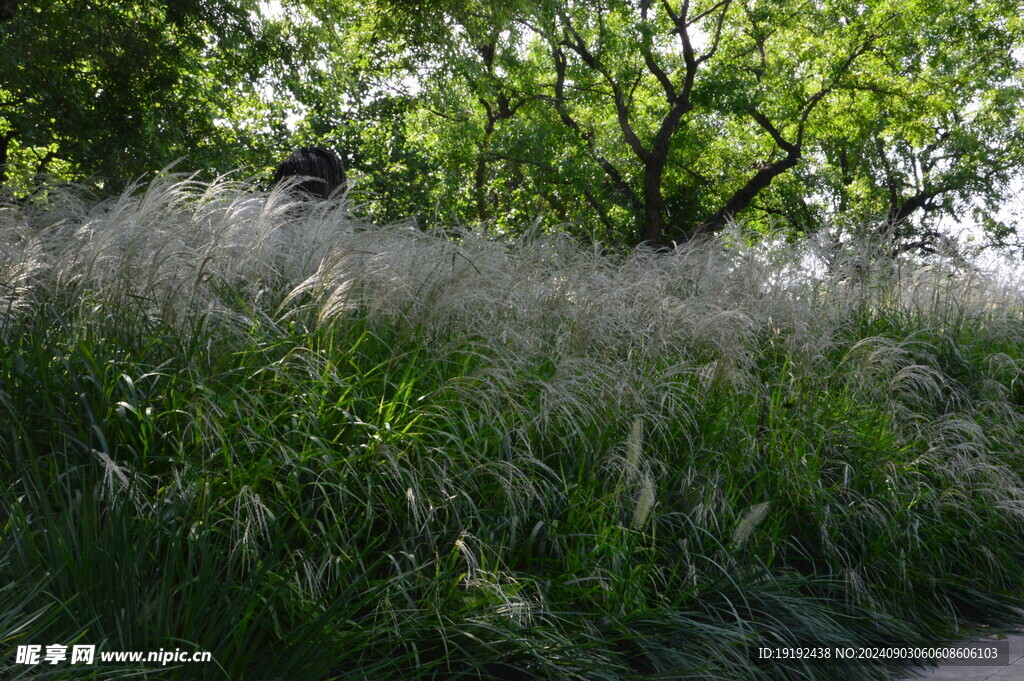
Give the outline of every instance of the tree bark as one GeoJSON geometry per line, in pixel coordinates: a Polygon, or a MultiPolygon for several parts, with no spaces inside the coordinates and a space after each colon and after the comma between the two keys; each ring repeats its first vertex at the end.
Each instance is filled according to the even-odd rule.
{"type": "Polygon", "coordinates": [[[9,149],[9,145],[12,138],[11,132],[0,136],[0,188],[6,184],[8,175],[7,166],[9,149]]]}
{"type": "Polygon", "coordinates": [[[662,241],[665,233],[664,200],[662,193],[662,184],[664,172],[664,164],[648,164],[645,169],[643,187],[644,193],[642,242],[650,246],[659,247],[664,245],[662,241]]]}
{"type": "Polygon", "coordinates": [[[478,156],[474,177],[474,193],[476,197],[477,209],[477,215],[481,228],[486,232],[486,226],[490,216],[487,207],[487,189],[486,185],[488,162],[486,154],[490,146],[490,140],[494,130],[496,119],[486,101],[481,99],[487,114],[487,121],[484,132],[484,139],[481,145],[481,150],[478,156]]]}

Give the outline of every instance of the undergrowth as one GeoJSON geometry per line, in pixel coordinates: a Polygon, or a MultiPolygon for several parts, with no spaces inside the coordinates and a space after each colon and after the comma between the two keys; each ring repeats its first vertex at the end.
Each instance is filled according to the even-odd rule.
{"type": "Polygon", "coordinates": [[[293,679],[888,679],[895,667],[760,661],[760,646],[922,644],[980,624],[1006,627],[1021,620],[1024,574],[1024,333],[1020,291],[974,268],[871,260],[871,243],[748,243],[740,232],[664,255],[645,251],[611,257],[554,236],[503,244],[472,233],[431,234],[357,224],[340,204],[303,204],[222,181],[209,185],[169,175],[98,206],[58,191],[44,207],[2,207],[0,224],[0,468],[8,483],[0,493],[0,665],[6,678],[293,679]],[[79,643],[107,650],[207,650],[213,663],[16,665],[16,646],[79,643]]]}

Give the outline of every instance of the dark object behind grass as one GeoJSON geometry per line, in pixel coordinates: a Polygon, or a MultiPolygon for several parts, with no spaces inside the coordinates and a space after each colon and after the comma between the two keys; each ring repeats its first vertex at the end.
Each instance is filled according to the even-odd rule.
{"type": "Polygon", "coordinates": [[[310,197],[328,199],[344,188],[346,180],[341,158],[335,151],[321,147],[303,147],[294,151],[277,167],[273,181],[274,185],[287,178],[304,178],[294,186],[297,191],[310,197]]]}

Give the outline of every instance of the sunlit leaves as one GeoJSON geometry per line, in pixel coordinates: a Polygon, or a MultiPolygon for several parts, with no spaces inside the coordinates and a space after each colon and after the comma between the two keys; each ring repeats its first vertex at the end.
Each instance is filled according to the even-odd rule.
{"type": "Polygon", "coordinates": [[[1024,162],[1024,30],[1015,0],[694,0],[688,3],[639,0],[422,0],[284,0],[281,11],[261,18],[257,3],[214,0],[113,2],[83,10],[82,0],[52,0],[19,10],[1,50],[0,136],[8,158],[34,169],[127,177],[188,154],[191,166],[265,168],[290,145],[317,143],[339,148],[354,179],[354,202],[377,221],[414,218],[513,231],[528,229],[539,216],[545,228],[566,229],[588,238],[636,243],[640,224],[661,212],[666,241],[720,228],[723,214],[751,222],[782,219],[798,230],[814,230],[824,220],[852,225],[887,219],[903,222],[907,236],[945,218],[976,212],[989,225],[1024,162]]]}
{"type": "Polygon", "coordinates": [[[0,33],[0,82],[4,83],[9,102],[0,112],[11,143],[0,163],[13,162],[30,172],[58,172],[70,164],[79,178],[95,174],[119,182],[169,163],[179,156],[191,155],[193,165],[204,165],[225,155],[214,118],[229,116],[234,85],[250,76],[265,53],[254,11],[258,3],[212,0],[172,3],[150,0],[92,3],[75,0],[55,0],[21,5],[0,33]]]}

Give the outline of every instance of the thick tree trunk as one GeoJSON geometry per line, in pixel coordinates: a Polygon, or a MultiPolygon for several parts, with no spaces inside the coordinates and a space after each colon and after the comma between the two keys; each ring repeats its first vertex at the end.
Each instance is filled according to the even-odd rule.
{"type": "MultiPolygon", "coordinates": [[[[675,102],[659,128],[649,152],[643,149],[637,141],[633,146],[636,153],[644,162],[645,168],[643,192],[644,200],[644,207],[642,241],[648,245],[656,247],[665,246],[665,207],[662,189],[665,168],[667,164],[672,138],[682,118],[693,107],[686,97],[675,102]]],[[[627,136],[634,134],[624,117],[621,126],[627,136]]]]}
{"type": "Polygon", "coordinates": [[[645,170],[643,188],[643,217],[642,242],[648,246],[659,247],[664,245],[663,240],[665,232],[664,201],[662,194],[663,164],[648,164],[645,170]]]}

